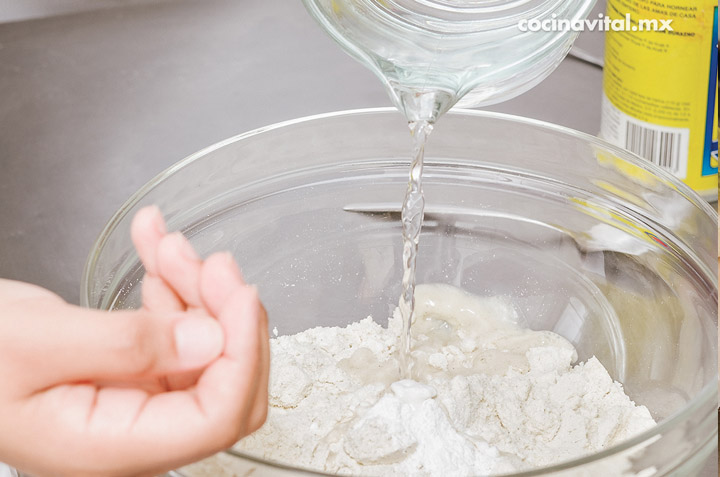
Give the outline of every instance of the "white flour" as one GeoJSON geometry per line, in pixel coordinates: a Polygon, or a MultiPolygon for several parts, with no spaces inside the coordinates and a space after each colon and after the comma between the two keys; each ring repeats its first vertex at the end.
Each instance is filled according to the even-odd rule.
{"type": "Polygon", "coordinates": [[[397,381],[398,373],[394,355],[401,325],[396,315],[385,329],[369,318],[342,328],[314,328],[298,334],[273,338],[269,417],[264,427],[235,446],[238,450],[271,460],[332,473],[372,475],[431,475],[458,476],[510,472],[557,463],[604,449],[656,424],[645,407],[634,405],[595,357],[573,367],[577,355],[571,344],[555,333],[529,331],[518,326],[513,308],[502,299],[473,297],[450,286],[428,285],[417,287],[417,318],[413,326],[414,381],[397,381]]]}

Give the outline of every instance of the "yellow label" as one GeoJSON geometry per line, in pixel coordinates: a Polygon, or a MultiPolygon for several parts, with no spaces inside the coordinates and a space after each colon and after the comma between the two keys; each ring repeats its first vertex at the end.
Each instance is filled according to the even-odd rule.
{"type": "Polygon", "coordinates": [[[630,18],[629,31],[606,31],[603,120],[601,135],[607,139],[638,154],[671,171],[693,188],[707,196],[717,193],[717,129],[714,124],[717,108],[717,3],[713,0],[608,0],[607,14],[612,20],[630,18]],[[672,31],[660,28],[656,31],[646,31],[650,24],[662,25],[662,20],[671,27],[672,31]]]}

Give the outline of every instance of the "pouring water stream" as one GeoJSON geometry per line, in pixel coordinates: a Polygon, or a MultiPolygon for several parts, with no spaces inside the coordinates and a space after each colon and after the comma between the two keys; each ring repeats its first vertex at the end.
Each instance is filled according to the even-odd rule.
{"type": "Polygon", "coordinates": [[[413,320],[416,261],[424,207],[422,176],[425,144],[435,122],[459,101],[465,106],[487,105],[513,97],[535,85],[555,68],[569,50],[577,34],[571,31],[522,33],[517,27],[520,20],[554,18],[580,19],[587,15],[596,0],[303,0],[309,11],[326,31],[349,53],[370,69],[382,80],[393,102],[407,119],[413,136],[414,144],[410,178],[402,209],[403,249],[402,292],[398,303],[404,326],[398,349],[401,378],[412,378],[410,350],[410,330],[413,320]]]}

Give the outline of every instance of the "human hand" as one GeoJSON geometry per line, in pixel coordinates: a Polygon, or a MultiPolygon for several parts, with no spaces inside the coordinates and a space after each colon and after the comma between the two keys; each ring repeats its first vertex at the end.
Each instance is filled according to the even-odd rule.
{"type": "Polygon", "coordinates": [[[132,226],[133,240],[146,270],[142,291],[143,305],[141,310],[110,313],[71,306],[44,288],[0,279],[0,460],[37,476],[107,476],[150,475],[172,469],[220,451],[261,426],[266,417],[269,358],[267,316],[254,287],[245,284],[230,254],[220,253],[201,261],[181,234],[168,234],[158,209],[146,208],[137,213],[132,226]]]}

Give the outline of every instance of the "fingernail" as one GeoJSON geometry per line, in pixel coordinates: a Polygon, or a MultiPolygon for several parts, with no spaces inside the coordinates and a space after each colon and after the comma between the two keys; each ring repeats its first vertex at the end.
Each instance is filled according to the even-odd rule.
{"type": "Polygon", "coordinates": [[[224,261],[226,265],[234,265],[235,263],[233,255],[229,252],[220,252],[220,256],[223,261],[224,261]]]}
{"type": "Polygon", "coordinates": [[[216,320],[209,318],[199,318],[186,318],[176,323],[174,330],[175,345],[181,366],[189,369],[206,365],[221,354],[224,346],[224,333],[220,324],[216,320]]]}
{"type": "Polygon", "coordinates": [[[157,205],[150,206],[152,211],[153,219],[153,223],[156,230],[160,235],[165,235],[167,232],[166,225],[161,211],[157,205]]]}
{"type": "Polygon", "coordinates": [[[233,274],[235,278],[239,279],[240,282],[244,284],[244,279],[241,271],[233,255],[229,252],[222,252],[223,260],[228,268],[233,274]]]}
{"type": "Polygon", "coordinates": [[[181,232],[176,232],[172,234],[178,244],[178,250],[181,256],[190,260],[199,260],[199,257],[187,239],[183,236],[181,232]]]}

